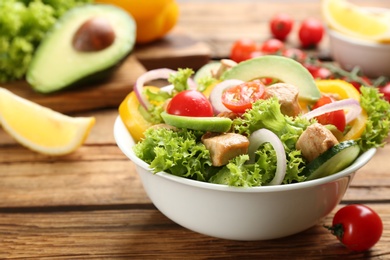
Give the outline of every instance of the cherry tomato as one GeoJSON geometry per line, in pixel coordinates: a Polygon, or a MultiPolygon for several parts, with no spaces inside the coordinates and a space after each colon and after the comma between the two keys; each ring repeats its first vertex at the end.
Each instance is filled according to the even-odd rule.
{"type": "Polygon", "coordinates": [[[263,83],[259,80],[255,80],[250,82],[246,82],[228,89],[222,94],[222,102],[226,107],[234,112],[239,113],[244,113],[248,109],[252,108],[252,103],[259,99],[263,97],[265,93],[265,87],[263,83]]]}
{"type": "Polygon", "coordinates": [[[282,55],[289,58],[293,59],[301,63],[305,63],[303,62],[305,61],[307,56],[305,52],[299,49],[295,48],[289,48],[284,50],[283,49],[282,55]]]}
{"type": "Polygon", "coordinates": [[[211,104],[207,98],[200,92],[195,90],[186,90],[180,92],[172,98],[168,104],[166,109],[167,113],[175,115],[197,117],[209,117],[213,116],[213,109],[211,104]]]}
{"type": "Polygon", "coordinates": [[[275,15],[274,15],[271,20],[269,26],[270,26],[270,30],[273,36],[277,39],[284,41],[287,37],[291,31],[293,26],[293,20],[290,15],[284,13],[280,13],[275,15]]]}
{"type": "Polygon", "coordinates": [[[266,54],[273,54],[283,50],[284,48],[285,47],[283,42],[277,39],[272,39],[274,38],[266,40],[262,45],[261,44],[260,51],[266,54]]]}
{"type": "Polygon", "coordinates": [[[277,80],[273,78],[267,77],[263,77],[265,78],[260,78],[260,81],[266,86],[268,86],[272,84],[276,83],[277,80]]]}
{"type": "Polygon", "coordinates": [[[249,56],[249,59],[262,56],[264,55],[264,53],[258,50],[257,51],[251,52],[249,56]]]}
{"type": "MultiPolygon", "coordinates": [[[[343,110],[338,110],[336,111],[330,112],[316,117],[317,121],[321,124],[326,125],[331,124],[335,126],[339,131],[343,132],[345,129],[346,125],[346,121],[345,114],[343,110]]],[[[314,105],[311,109],[315,109],[329,103],[333,102],[333,100],[328,96],[322,96],[314,105]]]]}
{"type": "Polygon", "coordinates": [[[333,218],[332,227],[329,228],[337,237],[341,243],[351,250],[360,252],[365,251],[373,247],[379,240],[383,231],[383,224],[379,215],[374,210],[364,205],[352,204],[344,207],[337,211],[333,218]]]}
{"type": "MultiPolygon", "coordinates": [[[[346,77],[342,78],[346,81],[348,81],[350,83],[360,92],[360,88],[362,84],[358,81],[354,80],[349,79],[351,78],[346,77]]],[[[362,81],[363,82],[365,86],[369,86],[373,84],[372,83],[371,80],[367,77],[366,76],[362,76],[361,78],[360,76],[360,81],[362,81]]]]}
{"type": "Polygon", "coordinates": [[[311,73],[314,79],[328,79],[332,76],[332,72],[328,69],[323,67],[318,67],[318,68],[312,71],[311,73]]]}
{"type": "Polygon", "coordinates": [[[315,47],[322,39],[324,32],[324,27],[321,21],[318,20],[314,18],[306,18],[302,23],[299,29],[298,35],[301,43],[302,47],[305,48],[315,47]]]}
{"type": "Polygon", "coordinates": [[[255,40],[243,38],[245,39],[240,39],[235,42],[234,43],[231,50],[230,57],[232,60],[238,63],[242,61],[246,60],[250,58],[250,54],[258,50],[258,44],[254,41],[255,40]]]}
{"type": "Polygon", "coordinates": [[[385,86],[381,87],[379,87],[379,92],[383,94],[384,99],[388,101],[389,103],[390,101],[390,82],[388,82],[385,86]]]}

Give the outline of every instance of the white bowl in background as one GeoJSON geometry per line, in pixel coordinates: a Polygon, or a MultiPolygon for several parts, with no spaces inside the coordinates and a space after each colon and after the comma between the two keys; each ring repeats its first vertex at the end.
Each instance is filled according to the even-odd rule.
{"type": "Polygon", "coordinates": [[[365,76],[373,78],[384,76],[390,77],[390,43],[378,43],[371,41],[358,39],[353,37],[342,34],[332,29],[328,29],[330,52],[333,59],[335,61],[344,69],[350,71],[356,66],[360,67],[365,76]]]}
{"type": "Polygon", "coordinates": [[[345,193],[356,171],[362,167],[374,156],[376,149],[372,149],[364,153],[350,166],[342,171],[327,177],[300,183],[272,186],[266,186],[246,188],[232,187],[225,185],[207,183],[178,177],[164,172],[153,174],[148,164],[137,157],[133,151],[134,141],[119,116],[114,123],[114,136],[118,146],[127,157],[135,164],[137,173],[141,179],[145,191],[157,209],[170,219],[183,227],[202,234],[224,239],[248,241],[255,240],[266,240],[284,237],[298,233],[315,225],[338,205],[345,193]]]}

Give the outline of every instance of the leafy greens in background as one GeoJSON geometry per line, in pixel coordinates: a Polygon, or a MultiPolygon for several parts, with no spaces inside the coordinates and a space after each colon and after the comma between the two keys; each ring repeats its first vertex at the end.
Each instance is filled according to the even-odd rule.
{"type": "Polygon", "coordinates": [[[5,82],[20,79],[24,76],[26,72],[34,52],[45,35],[50,28],[56,21],[60,17],[68,10],[78,5],[92,2],[92,0],[0,0],[0,82],[5,82]]]}

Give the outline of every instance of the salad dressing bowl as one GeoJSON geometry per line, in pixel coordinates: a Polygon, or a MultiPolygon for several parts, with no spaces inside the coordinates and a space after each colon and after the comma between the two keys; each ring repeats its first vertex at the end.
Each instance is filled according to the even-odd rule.
{"type": "Polygon", "coordinates": [[[364,166],[375,155],[376,149],[371,149],[363,154],[349,167],[335,174],[325,177],[300,183],[246,188],[232,187],[226,185],[207,183],[175,176],[164,172],[154,173],[150,170],[149,165],[137,157],[133,151],[134,141],[119,116],[114,123],[114,136],[118,146],[125,155],[135,164],[137,173],[141,179],[145,191],[156,208],[171,220],[188,229],[202,234],[223,239],[247,241],[275,239],[295,234],[305,230],[317,224],[337,206],[343,197],[357,170],[364,166]]]}

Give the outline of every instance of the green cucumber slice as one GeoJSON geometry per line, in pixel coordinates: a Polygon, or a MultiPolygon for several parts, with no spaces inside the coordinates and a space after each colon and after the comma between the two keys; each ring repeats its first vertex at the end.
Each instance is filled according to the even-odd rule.
{"type": "Polygon", "coordinates": [[[345,141],[338,144],[326,151],[307,165],[303,173],[307,176],[307,180],[311,180],[331,175],[342,170],[347,167],[354,162],[360,153],[360,148],[356,142],[352,140],[348,140],[350,141],[345,141]]]}
{"type": "Polygon", "coordinates": [[[161,116],[166,124],[180,128],[184,128],[203,131],[218,132],[226,132],[230,129],[232,124],[232,120],[228,118],[224,117],[194,117],[184,116],[172,115],[162,111],[161,116]]]}

